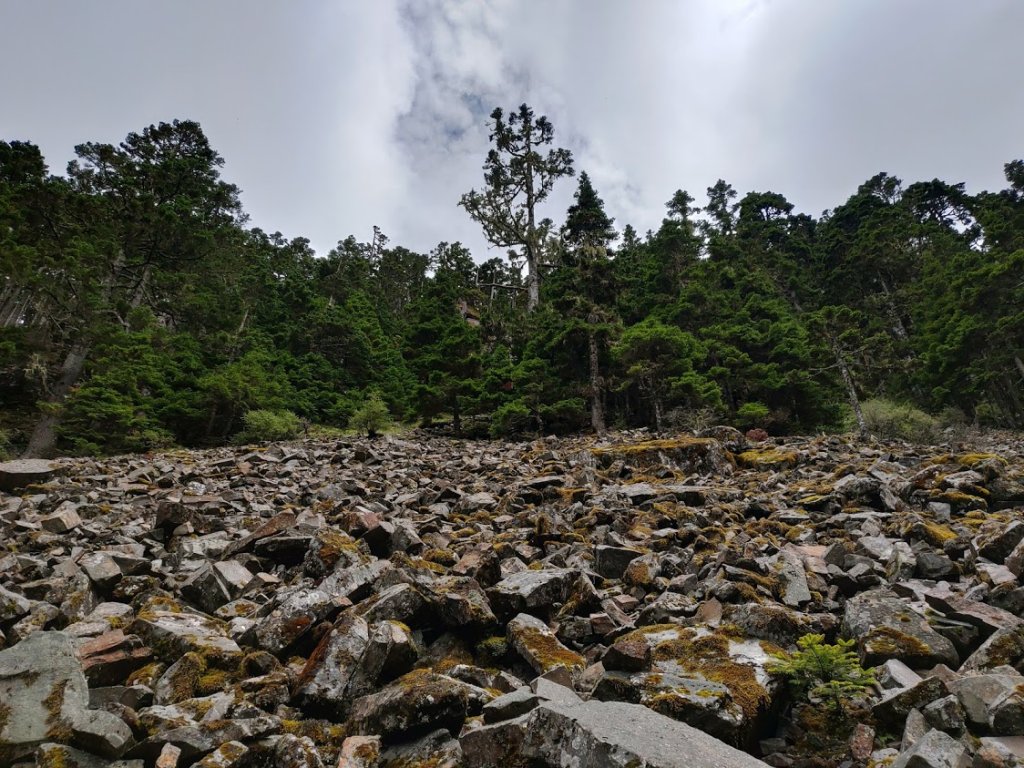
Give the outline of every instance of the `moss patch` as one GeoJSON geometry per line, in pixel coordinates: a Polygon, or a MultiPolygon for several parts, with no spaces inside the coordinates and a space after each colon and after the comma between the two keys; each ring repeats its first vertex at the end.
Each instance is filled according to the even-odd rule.
{"type": "Polygon", "coordinates": [[[796,466],[799,460],[799,456],[796,452],[773,449],[767,450],[752,450],[741,453],[736,457],[739,464],[744,467],[755,469],[772,469],[791,468],[796,466]]]}
{"type": "Polygon", "coordinates": [[[541,668],[541,673],[560,667],[583,669],[586,665],[585,659],[580,655],[563,646],[554,636],[533,627],[524,627],[518,633],[519,643],[523,648],[541,668]]]}

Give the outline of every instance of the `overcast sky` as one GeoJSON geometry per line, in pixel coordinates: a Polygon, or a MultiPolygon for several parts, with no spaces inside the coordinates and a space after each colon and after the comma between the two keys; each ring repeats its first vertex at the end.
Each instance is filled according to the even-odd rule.
{"type": "MultiPolygon", "coordinates": [[[[350,233],[368,241],[375,223],[396,243],[424,252],[443,240],[463,240],[480,260],[490,257],[478,228],[456,204],[461,193],[481,185],[488,115],[495,105],[510,109],[525,101],[553,121],[556,143],[573,151],[578,169],[587,170],[619,226],[629,222],[641,231],[658,226],[673,190],[686,188],[702,205],[706,188],[722,177],[741,191],[781,191],[802,211],[815,215],[842,202],[865,180],[883,169],[909,182],[937,177],[977,190],[1003,187],[1002,165],[1024,155],[1024,0],[329,0],[0,0],[0,138],[39,143],[53,171],[62,172],[78,142],[116,142],[154,122],[196,119],[225,161],[224,178],[239,185],[253,225],[291,237],[306,236],[321,255],[350,233]]],[[[549,214],[560,222],[576,184],[569,179],[557,187],[549,214]]]]}

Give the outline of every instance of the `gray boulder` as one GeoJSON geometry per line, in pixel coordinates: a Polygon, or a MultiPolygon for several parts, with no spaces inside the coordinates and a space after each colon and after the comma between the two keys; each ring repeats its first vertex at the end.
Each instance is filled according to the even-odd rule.
{"type": "Polygon", "coordinates": [[[543,766],[572,766],[580,768],[764,768],[765,763],[718,740],[703,732],[659,714],[643,706],[625,703],[589,701],[577,703],[543,702],[527,716],[467,732],[461,739],[464,758],[468,767],[506,764],[517,761],[543,766]]]}
{"type": "Polygon", "coordinates": [[[36,632],[15,646],[0,653],[0,764],[8,764],[31,753],[40,745],[47,742],[66,743],[106,757],[117,757],[130,745],[131,731],[121,719],[109,712],[88,710],[88,684],[76,656],[72,636],[59,632],[36,632]]]}

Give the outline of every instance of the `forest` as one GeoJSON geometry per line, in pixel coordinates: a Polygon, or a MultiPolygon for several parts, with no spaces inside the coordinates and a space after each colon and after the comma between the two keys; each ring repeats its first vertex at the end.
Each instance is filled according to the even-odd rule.
{"type": "Polygon", "coordinates": [[[27,141],[0,141],[0,446],[11,456],[137,452],[172,446],[205,446],[358,425],[374,405],[398,423],[448,429],[457,435],[501,437],[637,427],[666,430],[722,423],[781,435],[847,430],[868,433],[889,416],[930,429],[956,424],[1024,428],[1024,160],[1005,164],[1005,189],[969,194],[963,184],[938,180],[906,182],[882,171],[866,180],[841,204],[817,217],[797,212],[781,192],[739,192],[721,179],[699,201],[685,190],[670,191],[660,227],[643,233],[610,218],[590,178],[557,143],[551,123],[525,106],[490,114],[491,145],[479,187],[455,201],[504,257],[479,261],[459,242],[440,242],[428,253],[409,251],[375,227],[369,242],[350,235],[322,257],[307,242],[252,227],[240,203],[240,190],[221,176],[223,161],[195,121],[177,120],[130,133],[121,144],[81,143],[64,174],[51,173],[38,147],[27,141]],[[553,188],[575,184],[574,202],[558,221],[540,215],[553,188]]]}

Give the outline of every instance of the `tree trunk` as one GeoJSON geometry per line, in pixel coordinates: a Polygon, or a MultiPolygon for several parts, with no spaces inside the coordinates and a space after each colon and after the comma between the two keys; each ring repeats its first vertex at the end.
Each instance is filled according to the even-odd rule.
{"type": "Polygon", "coordinates": [[[47,407],[34,429],[22,458],[35,458],[48,456],[52,451],[56,442],[57,430],[61,420],[60,409],[63,401],[80,376],[90,349],[89,343],[80,340],[72,346],[62,365],[60,378],[47,399],[47,407]]]}
{"type": "MultiPolygon", "coordinates": [[[[527,214],[526,253],[528,273],[527,279],[528,297],[527,308],[528,312],[532,312],[539,306],[540,300],[539,294],[540,280],[539,269],[540,245],[537,241],[535,210],[536,203],[533,182],[533,170],[528,166],[526,180],[527,214]]],[[[525,151],[531,151],[528,144],[525,151]]]]}
{"type": "Polygon", "coordinates": [[[454,433],[457,437],[461,435],[461,414],[457,394],[453,399],[452,404],[453,426],[454,433]]]}
{"type": "Polygon", "coordinates": [[[604,394],[603,380],[600,374],[599,357],[599,350],[596,333],[591,329],[588,333],[589,366],[591,397],[591,418],[592,426],[596,434],[602,435],[606,429],[603,398],[604,394]]]}
{"type": "Polygon", "coordinates": [[[527,308],[528,312],[532,312],[539,306],[540,300],[539,294],[540,282],[538,271],[538,267],[533,259],[531,258],[527,260],[528,265],[527,286],[527,308]]]}
{"type": "MultiPolygon", "coordinates": [[[[908,333],[900,317],[892,297],[891,291],[885,279],[880,272],[877,276],[885,298],[886,311],[890,319],[892,332],[896,338],[903,342],[907,341],[909,337],[908,333]]],[[[911,353],[908,357],[912,357],[911,353]]]]}
{"type": "Polygon", "coordinates": [[[835,340],[830,340],[830,345],[842,378],[843,383],[846,390],[849,402],[854,412],[858,428],[858,438],[865,441],[871,437],[856,390],[852,374],[835,340]]]}

